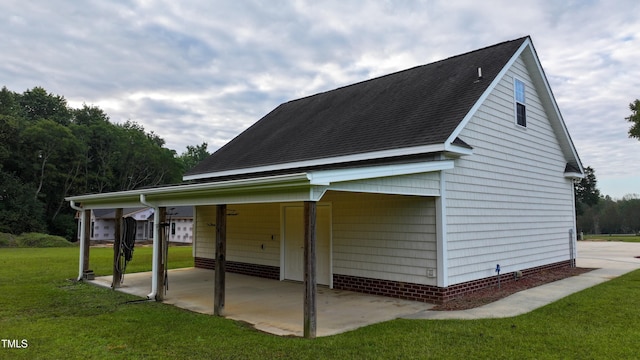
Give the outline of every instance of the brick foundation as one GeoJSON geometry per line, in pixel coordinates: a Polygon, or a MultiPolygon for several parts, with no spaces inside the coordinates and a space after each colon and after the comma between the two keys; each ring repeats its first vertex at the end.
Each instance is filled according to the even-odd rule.
{"type": "MultiPolygon", "coordinates": [[[[463,294],[473,292],[497,284],[497,277],[495,276],[457,284],[444,288],[435,286],[352,276],[333,274],[333,288],[390,297],[431,303],[442,304],[463,294]]],[[[226,268],[228,272],[279,280],[281,271],[279,267],[227,261],[226,268]]],[[[527,269],[521,271],[523,278],[545,270],[572,266],[572,260],[565,261],[527,269]]],[[[196,268],[215,269],[215,259],[195,257],[194,261],[196,268]]],[[[502,285],[515,280],[515,272],[501,274],[500,278],[502,285]]]]}
{"type": "MultiPolygon", "coordinates": [[[[261,265],[230,261],[226,261],[226,271],[228,272],[265,278],[279,280],[280,278],[280,267],[261,265]]],[[[195,267],[215,270],[215,259],[204,258],[200,257],[195,257],[194,259],[195,267]]]]}
{"type": "MultiPolygon", "coordinates": [[[[462,294],[476,291],[487,287],[497,283],[497,276],[490,277],[453,285],[446,288],[442,288],[435,286],[376,279],[334,274],[333,277],[333,285],[335,289],[340,289],[410,300],[441,304],[446,302],[462,294]]],[[[521,271],[523,277],[545,270],[567,267],[571,266],[571,260],[565,261],[527,269],[521,271]]],[[[515,281],[515,272],[501,274],[500,280],[503,284],[515,281]]]]}

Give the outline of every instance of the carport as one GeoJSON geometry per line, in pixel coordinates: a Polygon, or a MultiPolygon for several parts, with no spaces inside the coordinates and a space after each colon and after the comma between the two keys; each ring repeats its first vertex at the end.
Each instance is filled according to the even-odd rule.
{"type": "MultiPolygon", "coordinates": [[[[303,283],[272,280],[233,273],[226,273],[226,296],[225,317],[252,324],[257,330],[283,336],[303,336],[303,315],[301,311],[303,304],[303,283]]],[[[330,336],[368,325],[393,319],[431,309],[434,305],[426,303],[365,294],[319,286],[317,292],[317,336],[330,336]]],[[[212,315],[214,311],[213,297],[215,282],[215,275],[213,270],[194,268],[169,270],[171,282],[162,302],[197,312],[212,315]]],[[[149,293],[152,273],[146,272],[127,274],[118,291],[144,297],[149,293]]],[[[106,287],[111,287],[112,276],[103,276],[89,282],[106,287]]]]}
{"type": "MultiPolygon", "coordinates": [[[[333,184],[350,184],[346,191],[366,191],[368,184],[353,184],[359,180],[439,171],[453,167],[452,161],[427,161],[407,164],[365,166],[353,169],[314,170],[298,173],[190,184],[98,194],[75,196],[67,198],[73,208],[81,212],[80,250],[78,280],[89,268],[89,229],[91,209],[116,209],[116,214],[121,214],[123,208],[143,205],[154,209],[153,256],[152,272],[146,280],[150,287],[149,294],[139,294],[158,301],[164,301],[166,241],[163,236],[167,209],[173,206],[206,206],[215,205],[216,211],[210,220],[211,226],[215,226],[215,270],[213,278],[214,285],[210,293],[213,297],[213,315],[234,317],[228,310],[245,300],[244,296],[226,299],[227,229],[227,205],[254,203],[296,203],[301,205],[302,251],[304,256],[302,284],[296,284],[298,302],[302,301],[300,306],[286,309],[302,324],[302,336],[309,338],[316,338],[318,299],[318,287],[316,263],[316,218],[317,204],[333,184]]],[[[116,289],[121,287],[115,256],[122,228],[116,223],[116,242],[114,246],[114,270],[110,286],[116,289]]],[[[415,194],[403,190],[404,195],[437,196],[440,190],[419,188],[415,194]]],[[[444,251],[444,241],[439,238],[438,252],[444,251]]],[[[277,286],[278,282],[268,282],[261,278],[257,281],[277,286]]],[[[179,284],[181,280],[172,280],[172,286],[179,284]]]]}

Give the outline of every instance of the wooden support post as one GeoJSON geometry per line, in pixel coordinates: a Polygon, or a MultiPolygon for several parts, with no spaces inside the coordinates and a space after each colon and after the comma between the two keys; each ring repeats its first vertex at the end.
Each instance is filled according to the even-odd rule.
{"type": "Polygon", "coordinates": [[[156,301],[160,302],[164,300],[165,290],[165,278],[164,276],[166,263],[165,254],[165,243],[167,240],[165,236],[166,220],[166,207],[158,207],[159,215],[159,223],[156,227],[158,232],[159,250],[157,256],[158,265],[157,272],[158,283],[157,288],[156,301]]]}
{"type": "Polygon", "coordinates": [[[84,237],[83,242],[84,240],[84,259],[82,269],[83,267],[83,273],[89,270],[90,260],[89,262],[90,249],[91,227],[92,229],[91,218],[91,210],[88,209],[84,211],[83,221],[85,222],[84,237]]]}
{"type": "Polygon", "coordinates": [[[120,249],[122,240],[123,228],[122,230],[123,216],[123,208],[119,208],[115,210],[115,229],[114,233],[113,254],[113,269],[112,290],[121,287],[122,272],[120,266],[120,249]]]}
{"type": "Polygon", "coordinates": [[[305,338],[316,338],[317,317],[316,304],[317,287],[316,264],[316,202],[310,201],[304,201],[304,285],[305,289],[304,300],[304,323],[303,334],[305,338]]]}
{"type": "Polygon", "coordinates": [[[216,218],[216,250],[214,295],[214,315],[219,316],[223,316],[223,314],[225,303],[225,283],[226,261],[226,216],[227,208],[226,203],[222,205],[217,205],[216,218]]]}

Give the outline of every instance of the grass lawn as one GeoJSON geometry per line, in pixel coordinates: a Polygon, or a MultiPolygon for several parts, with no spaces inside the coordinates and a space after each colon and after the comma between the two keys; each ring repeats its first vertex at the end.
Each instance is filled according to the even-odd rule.
{"type": "Polygon", "coordinates": [[[630,235],[620,235],[601,234],[597,235],[584,235],[585,240],[598,241],[611,241],[632,242],[640,242],[640,236],[630,235]]]}
{"type": "MultiPolygon", "coordinates": [[[[0,339],[28,340],[27,349],[9,349],[0,345],[0,359],[47,359],[70,358],[93,359],[219,359],[354,359],[407,359],[411,358],[456,359],[490,358],[495,359],[552,359],[563,358],[587,359],[638,358],[640,333],[638,300],[640,296],[640,270],[573,295],[526,315],[505,319],[455,321],[395,320],[363,328],[343,334],[314,340],[277,336],[261,333],[239,322],[196,313],[153,302],[129,302],[139,298],[98,287],[66,280],[78,276],[78,248],[6,248],[0,250],[0,339]]],[[[110,274],[112,250],[108,248],[91,248],[92,269],[98,274],[110,274]]],[[[170,248],[169,266],[176,267],[192,265],[191,247],[170,248]]],[[[151,248],[136,249],[129,270],[148,270],[151,265],[151,248]]]]}

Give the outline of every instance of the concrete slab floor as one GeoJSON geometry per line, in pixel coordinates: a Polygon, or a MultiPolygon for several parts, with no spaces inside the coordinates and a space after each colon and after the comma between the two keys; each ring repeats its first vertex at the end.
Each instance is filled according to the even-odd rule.
{"type": "MultiPolygon", "coordinates": [[[[428,311],[435,305],[319,287],[317,302],[317,336],[327,336],[341,333],[364,326],[397,318],[420,319],[469,319],[511,317],[526,313],[564,297],[640,268],[640,243],[579,241],[577,266],[598,269],[581,275],[526,290],[478,308],[460,311],[428,311]]],[[[278,335],[289,335],[302,336],[303,312],[303,285],[299,283],[272,280],[230,273],[226,275],[226,304],[224,316],[253,324],[256,329],[278,335]]],[[[164,302],[201,313],[213,314],[213,292],[214,274],[212,270],[188,268],[169,271],[169,289],[164,302]]],[[[145,273],[126,274],[121,291],[143,297],[151,292],[151,272],[145,273]]],[[[112,276],[98,277],[92,282],[102,286],[110,287],[112,276]]]]}
{"type": "MultiPolygon", "coordinates": [[[[281,336],[303,336],[303,284],[295,282],[273,280],[231,273],[226,273],[226,294],[224,316],[231,319],[242,321],[252,324],[258,330],[281,336]]],[[[433,304],[404,300],[340,290],[335,290],[319,285],[317,293],[317,337],[330,336],[365,326],[394,319],[430,309],[433,304]]],[[[214,270],[194,268],[169,270],[169,288],[165,297],[164,303],[206,314],[213,314],[214,270]]],[[[120,291],[145,298],[151,291],[151,272],[126,274],[120,291]]],[[[112,276],[103,276],[89,282],[110,288],[112,276]]]]}

